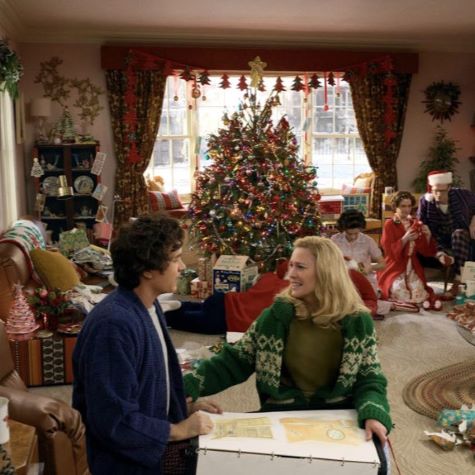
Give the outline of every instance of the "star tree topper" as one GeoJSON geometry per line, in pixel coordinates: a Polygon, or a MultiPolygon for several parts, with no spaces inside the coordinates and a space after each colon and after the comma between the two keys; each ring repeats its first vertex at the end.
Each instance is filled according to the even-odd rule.
{"type": "Polygon", "coordinates": [[[261,80],[264,73],[264,68],[268,67],[266,62],[261,61],[260,57],[256,55],[256,58],[248,63],[251,69],[250,73],[251,79],[250,87],[257,88],[261,80]]]}

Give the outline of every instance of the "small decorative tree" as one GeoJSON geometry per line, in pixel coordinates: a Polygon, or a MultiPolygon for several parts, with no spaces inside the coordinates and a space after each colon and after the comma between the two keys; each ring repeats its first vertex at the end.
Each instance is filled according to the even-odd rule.
{"type": "Polygon", "coordinates": [[[455,174],[455,166],[459,161],[456,155],[457,148],[455,140],[449,138],[447,132],[442,126],[437,126],[437,128],[433,143],[429,149],[428,154],[428,158],[420,163],[418,176],[413,180],[412,185],[417,193],[422,193],[426,191],[427,179],[428,173],[435,170],[443,170],[452,172],[453,176],[453,186],[460,186],[462,181],[460,177],[455,174]]]}
{"type": "Polygon", "coordinates": [[[28,304],[26,299],[23,293],[21,285],[15,285],[14,297],[14,301],[7,318],[6,325],[6,332],[13,335],[18,334],[26,334],[34,332],[39,326],[36,322],[33,312],[28,304]]]}

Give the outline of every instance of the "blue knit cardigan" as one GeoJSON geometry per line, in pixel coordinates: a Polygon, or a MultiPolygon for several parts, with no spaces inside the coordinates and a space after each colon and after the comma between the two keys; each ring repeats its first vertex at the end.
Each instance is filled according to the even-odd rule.
{"type": "Polygon", "coordinates": [[[73,406],[80,411],[85,424],[88,458],[91,473],[100,475],[160,474],[160,459],[168,443],[170,424],[186,419],[186,404],[180,367],[164,321],[164,317],[159,305],[155,304],[167,346],[170,386],[170,406],[168,415],[166,411],[166,374],[162,350],[157,333],[147,309],[133,292],[119,287],[108,296],[91,311],[78,338],[73,355],[74,380],[73,393],[73,406]]]}

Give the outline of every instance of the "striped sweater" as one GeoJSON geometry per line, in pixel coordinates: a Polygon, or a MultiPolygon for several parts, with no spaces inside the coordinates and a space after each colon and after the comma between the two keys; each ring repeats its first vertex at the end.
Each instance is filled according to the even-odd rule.
{"type": "Polygon", "coordinates": [[[284,349],[291,321],[295,316],[295,306],[278,298],[271,307],[267,308],[251,326],[240,341],[233,346],[225,345],[222,351],[211,359],[203,361],[195,370],[184,377],[185,392],[194,399],[203,396],[214,394],[231,386],[245,381],[251,374],[256,373],[256,385],[263,410],[273,410],[271,403],[286,402],[285,409],[320,409],[336,407],[335,403],[347,401],[355,407],[358,413],[358,421],[362,428],[366,419],[377,419],[390,431],[392,425],[386,393],[387,380],[382,372],[377,354],[376,336],[371,316],[367,313],[362,313],[356,316],[347,316],[340,321],[343,340],[343,352],[337,379],[334,387],[320,388],[308,401],[300,389],[293,387],[285,387],[281,383],[284,349]]]}

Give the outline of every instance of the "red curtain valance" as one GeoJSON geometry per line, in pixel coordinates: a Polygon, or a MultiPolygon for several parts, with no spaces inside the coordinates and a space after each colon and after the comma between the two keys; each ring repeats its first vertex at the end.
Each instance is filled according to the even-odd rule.
{"type": "MultiPolygon", "coordinates": [[[[105,45],[101,47],[101,65],[103,69],[110,70],[127,69],[127,58],[131,50],[151,55],[166,60],[171,68],[179,69],[187,65],[193,68],[223,71],[246,71],[250,69],[248,63],[258,55],[267,63],[266,71],[279,72],[344,71],[366,64],[378,62],[384,57],[391,57],[394,72],[409,73],[416,73],[418,69],[418,53],[402,53],[383,51],[366,52],[339,50],[325,50],[306,48],[278,48],[202,47],[146,46],[131,45],[127,46],[105,45]]],[[[146,69],[153,68],[153,60],[143,62],[142,67],[146,69]]]]}

